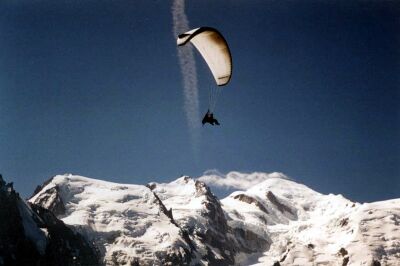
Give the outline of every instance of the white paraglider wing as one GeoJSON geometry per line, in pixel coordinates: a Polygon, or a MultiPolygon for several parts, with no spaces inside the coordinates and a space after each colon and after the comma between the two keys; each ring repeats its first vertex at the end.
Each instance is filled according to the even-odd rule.
{"type": "Polygon", "coordinates": [[[222,35],[215,29],[208,27],[201,27],[189,31],[179,35],[177,41],[177,45],[180,46],[184,45],[189,42],[193,44],[200,53],[206,62],[213,75],[216,82],[218,86],[222,86],[227,84],[230,80],[232,73],[232,60],[230,51],[226,41],[222,35]]]}

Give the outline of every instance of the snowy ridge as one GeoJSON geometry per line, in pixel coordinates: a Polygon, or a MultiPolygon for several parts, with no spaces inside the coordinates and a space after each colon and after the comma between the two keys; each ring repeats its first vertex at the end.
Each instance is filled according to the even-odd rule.
{"type": "Polygon", "coordinates": [[[400,199],[364,204],[352,202],[339,195],[324,195],[292,180],[280,173],[254,173],[248,174],[232,172],[224,176],[206,175],[196,180],[185,176],[169,183],[150,183],[146,186],[114,183],[72,175],[56,176],[37,193],[29,202],[58,211],[57,217],[95,243],[102,255],[104,264],[111,265],[280,265],[344,265],[348,266],[371,265],[400,266],[400,199]],[[242,190],[236,191],[220,201],[206,184],[199,180],[215,185],[232,187],[239,186],[242,190]]]}
{"type": "Polygon", "coordinates": [[[169,254],[184,257],[190,248],[180,234],[180,229],[170,221],[169,217],[162,213],[157,199],[147,186],[120,184],[71,175],[55,176],[52,181],[29,201],[39,203],[44,207],[53,205],[51,201],[59,197],[64,203],[66,212],[59,216],[65,223],[74,227],[96,245],[102,252],[106,264],[129,265],[139,261],[149,264],[162,264],[163,259],[169,254]],[[45,197],[49,201],[40,201],[45,197]],[[54,194],[57,190],[60,194],[54,194]],[[54,190],[55,186],[59,189],[54,190]]]}
{"type": "MultiPolygon", "coordinates": [[[[159,195],[165,204],[170,209],[174,216],[175,221],[188,233],[192,242],[195,246],[197,259],[195,263],[202,265],[231,265],[235,263],[234,258],[234,253],[238,250],[243,249],[243,245],[235,238],[228,226],[224,212],[219,201],[205,184],[186,176],[184,176],[170,183],[162,184],[153,183],[149,185],[157,195],[159,195]]],[[[260,239],[257,235],[255,238],[260,239]]],[[[247,246],[248,243],[243,243],[247,246]]]]}
{"type": "Polygon", "coordinates": [[[251,262],[246,260],[247,264],[262,265],[288,265],[389,265],[400,266],[400,199],[380,202],[361,204],[352,202],[339,195],[323,195],[303,185],[290,180],[279,178],[273,178],[269,176],[265,181],[244,191],[234,193],[222,200],[224,210],[232,219],[230,223],[234,224],[239,222],[247,226],[252,226],[264,231],[271,239],[272,244],[266,252],[251,262]]]}
{"type": "Polygon", "coordinates": [[[74,232],[58,219],[49,211],[41,207],[34,204],[26,203],[13,188],[12,183],[6,183],[0,174],[0,265],[4,266],[13,265],[57,265],[62,261],[64,265],[97,265],[99,261],[98,254],[91,244],[86,241],[81,235],[74,232]]]}

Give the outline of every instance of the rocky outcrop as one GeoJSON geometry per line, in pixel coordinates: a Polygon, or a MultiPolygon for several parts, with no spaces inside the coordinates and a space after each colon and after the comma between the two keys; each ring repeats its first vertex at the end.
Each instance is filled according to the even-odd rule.
{"type": "Polygon", "coordinates": [[[230,229],[233,233],[234,237],[233,241],[238,244],[237,245],[237,251],[247,253],[253,253],[262,251],[267,249],[270,243],[266,238],[262,237],[251,230],[241,227],[234,227],[230,229]]]}
{"type": "MultiPolygon", "coordinates": [[[[399,228],[400,218],[399,199],[367,204],[352,203],[339,195],[323,195],[293,181],[275,177],[266,179],[263,183],[245,191],[235,192],[221,201],[214,195],[206,184],[186,176],[169,183],[150,183],[146,186],[119,184],[72,175],[55,177],[31,198],[32,205],[24,209],[26,213],[33,212],[32,219],[37,226],[36,234],[45,235],[45,251],[41,250],[43,242],[37,241],[31,236],[18,235],[25,227],[14,214],[21,214],[21,204],[15,208],[7,201],[8,208],[0,216],[8,214],[15,225],[16,232],[7,224],[2,225],[8,232],[0,231],[0,263],[16,256],[15,245],[10,239],[18,239],[19,249],[30,265],[34,265],[46,255],[50,262],[57,256],[69,256],[84,264],[92,259],[87,247],[101,254],[101,263],[108,265],[245,265],[256,260],[263,265],[323,265],[395,265],[399,258],[399,228]],[[96,247],[84,243],[79,235],[75,238],[65,231],[62,221],[57,220],[57,216],[75,232],[81,232],[90,243],[95,243],[96,247]],[[50,251],[52,246],[63,248],[62,252],[55,250],[50,251]],[[14,256],[3,257],[4,250],[14,256]],[[81,250],[77,258],[75,250],[81,250]],[[6,241],[12,242],[5,248],[6,241]]],[[[18,197],[11,185],[0,180],[3,191],[7,191],[9,200],[18,197]]],[[[67,264],[75,265],[76,261],[65,258],[67,264]]]]}
{"type": "Polygon", "coordinates": [[[228,227],[224,212],[218,199],[204,183],[199,181],[195,181],[196,197],[203,196],[202,204],[204,208],[202,209],[201,214],[205,221],[206,230],[193,230],[194,237],[199,239],[207,248],[207,253],[202,258],[214,265],[234,265],[234,260],[235,248],[231,240],[228,236],[228,227]],[[218,250],[218,255],[217,257],[214,250],[218,250]]]}
{"type": "Polygon", "coordinates": [[[71,175],[63,175],[55,177],[34,196],[29,201],[42,207],[41,211],[48,209],[48,211],[55,211],[57,216],[65,222],[74,222],[68,226],[83,235],[87,241],[92,242],[100,254],[101,260],[100,264],[111,265],[189,265],[196,250],[187,232],[181,229],[175,221],[171,208],[167,208],[159,197],[147,187],[138,185],[124,185],[71,175]]]}
{"type": "Polygon", "coordinates": [[[234,257],[240,253],[262,252],[268,245],[268,241],[247,228],[231,226],[228,223],[228,217],[223,209],[219,200],[205,183],[198,181],[186,176],[184,176],[175,181],[167,184],[161,184],[151,183],[148,185],[163,203],[167,212],[182,229],[186,232],[194,245],[193,256],[210,265],[234,265],[237,263],[234,257]]]}
{"type": "Polygon", "coordinates": [[[173,265],[189,265],[194,252],[196,251],[196,249],[192,241],[189,236],[189,234],[178,225],[174,219],[172,213],[172,209],[167,209],[163,203],[159,198],[156,193],[152,192],[155,197],[160,207],[160,211],[164,213],[170,220],[172,224],[179,228],[181,237],[184,239],[190,248],[190,250],[185,248],[183,248],[184,252],[184,255],[180,254],[167,254],[167,256],[160,260],[164,263],[162,264],[170,263],[173,265]]]}
{"type": "Polygon", "coordinates": [[[10,184],[6,184],[0,175],[0,261],[0,265],[60,265],[61,260],[64,265],[95,265],[99,263],[99,258],[96,249],[81,236],[69,228],[50,211],[34,204],[26,204],[15,191],[10,184]]]}
{"type": "Polygon", "coordinates": [[[289,207],[284,204],[281,203],[274,194],[270,191],[268,191],[266,195],[267,199],[273,204],[276,206],[279,211],[283,213],[283,212],[287,212],[293,215],[295,215],[295,212],[289,207]]]}
{"type": "Polygon", "coordinates": [[[39,192],[48,184],[52,181],[53,177],[52,177],[48,179],[43,183],[44,184],[38,185],[37,186],[34,191],[32,195],[30,195],[32,196],[28,198],[28,200],[38,193],[39,192]]]}
{"type": "Polygon", "coordinates": [[[48,244],[46,250],[46,260],[53,261],[58,261],[61,257],[63,262],[67,265],[89,265],[95,263],[99,263],[99,253],[96,247],[92,244],[86,241],[83,236],[69,228],[50,211],[35,204],[30,204],[33,211],[35,213],[40,217],[43,224],[43,229],[47,230],[48,238],[48,244]]]}
{"type": "Polygon", "coordinates": [[[249,204],[254,204],[262,211],[267,214],[269,214],[268,210],[264,207],[264,205],[254,198],[245,194],[237,194],[239,195],[235,195],[234,198],[249,204]]]}
{"type": "Polygon", "coordinates": [[[57,216],[65,214],[66,209],[63,201],[60,195],[59,187],[58,186],[54,186],[45,191],[45,193],[39,194],[41,195],[34,200],[35,204],[42,206],[49,210],[55,215],[57,216]]]}
{"type": "Polygon", "coordinates": [[[18,195],[8,183],[7,185],[0,175],[0,254],[0,259],[1,257],[0,265],[34,265],[38,262],[42,261],[43,257],[38,250],[33,242],[26,236],[18,207],[18,203],[20,200],[18,195]]]}

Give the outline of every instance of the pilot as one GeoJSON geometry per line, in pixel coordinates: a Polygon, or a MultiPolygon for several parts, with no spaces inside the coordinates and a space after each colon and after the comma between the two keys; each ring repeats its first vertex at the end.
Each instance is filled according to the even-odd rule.
{"type": "Polygon", "coordinates": [[[212,113],[208,110],[203,119],[202,120],[202,124],[208,123],[212,125],[220,125],[220,124],[217,119],[216,120],[213,116],[213,113],[212,113]]]}

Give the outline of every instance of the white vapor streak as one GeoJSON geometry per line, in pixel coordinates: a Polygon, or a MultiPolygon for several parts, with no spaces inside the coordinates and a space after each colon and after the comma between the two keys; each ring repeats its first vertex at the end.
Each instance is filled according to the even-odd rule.
{"type": "Polygon", "coordinates": [[[290,178],[285,175],[281,173],[276,172],[270,173],[261,173],[257,172],[246,174],[248,173],[232,172],[227,173],[229,174],[224,175],[214,170],[206,171],[203,176],[199,177],[198,180],[203,182],[212,187],[224,188],[228,189],[231,188],[243,190],[247,190],[253,186],[258,185],[267,179],[276,178],[286,179],[290,180],[290,178]]]}
{"type": "MultiPolygon", "coordinates": [[[[178,47],[178,55],[181,72],[183,78],[184,96],[184,109],[193,140],[198,141],[199,116],[199,109],[198,88],[197,75],[193,49],[189,44],[184,46],[178,47]]],[[[176,40],[178,35],[189,30],[189,23],[184,10],[185,6],[185,0],[174,0],[172,5],[173,25],[173,33],[176,40]]]]}

